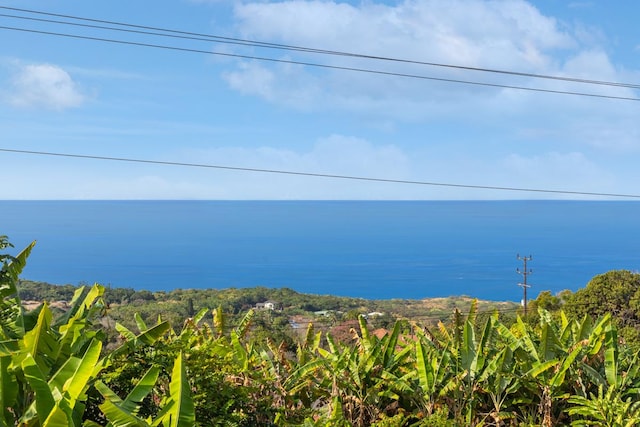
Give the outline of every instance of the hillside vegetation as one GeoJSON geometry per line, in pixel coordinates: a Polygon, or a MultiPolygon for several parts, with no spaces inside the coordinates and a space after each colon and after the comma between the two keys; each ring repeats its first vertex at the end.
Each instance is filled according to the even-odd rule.
{"type": "MultiPolygon", "coordinates": [[[[618,307],[624,302],[612,299],[606,314],[594,319],[577,311],[595,309],[581,299],[586,294],[612,289],[637,286],[637,273],[611,272],[593,279],[582,294],[542,295],[531,306],[533,314],[511,317],[496,310],[481,313],[477,302],[471,300],[465,313],[454,308],[450,319],[435,323],[402,318],[374,330],[373,317],[356,314],[339,340],[337,330],[318,331],[313,322],[306,324],[290,343],[264,325],[276,323],[280,310],[228,310],[206,307],[174,324],[161,315],[149,322],[134,314],[130,328],[112,318],[113,305],[123,307],[99,284],[76,289],[67,306],[53,310],[47,301],[32,310],[24,309],[19,293],[19,275],[31,250],[31,245],[15,257],[1,254],[0,293],[0,426],[256,426],[393,426],[568,425],[631,426],[640,424],[640,368],[634,348],[616,334],[621,318],[633,325],[633,317],[618,307]]],[[[161,299],[152,293],[156,305],[170,304],[178,299],[161,299]]],[[[196,309],[196,301],[187,299],[187,310],[196,309]]],[[[359,302],[352,310],[373,308],[359,302]]],[[[0,249],[7,247],[6,239],[0,237],[0,249]]]]}
{"type": "MultiPolygon", "coordinates": [[[[386,327],[397,319],[417,320],[435,324],[440,320],[449,320],[456,309],[466,312],[475,300],[467,296],[452,296],[447,298],[374,300],[326,295],[303,294],[287,288],[268,288],[264,287],[215,289],[177,289],[169,291],[153,292],[146,290],[137,291],[131,288],[116,288],[106,287],[104,297],[109,307],[109,314],[115,320],[133,325],[130,320],[137,312],[146,322],[153,322],[160,316],[178,324],[202,309],[219,308],[230,316],[237,316],[268,301],[275,303],[272,316],[307,322],[314,321],[321,325],[335,325],[344,320],[355,320],[358,316],[374,313],[378,324],[386,327]]],[[[54,285],[46,283],[21,280],[19,284],[19,295],[24,304],[33,308],[43,300],[62,308],[72,297],[80,286],[66,285],[54,285]]],[[[514,315],[520,306],[512,302],[476,301],[479,312],[497,312],[514,315]]]]}

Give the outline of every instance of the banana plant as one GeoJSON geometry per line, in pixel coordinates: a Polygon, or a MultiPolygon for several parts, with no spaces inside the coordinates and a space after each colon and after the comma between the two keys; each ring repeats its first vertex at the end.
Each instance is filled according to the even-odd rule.
{"type": "MultiPolygon", "coordinates": [[[[587,374],[592,384],[597,385],[597,392],[590,392],[584,395],[572,395],[567,401],[574,406],[568,408],[568,413],[576,418],[571,425],[580,426],[585,425],[606,426],[634,426],[640,424],[640,403],[637,399],[639,391],[639,378],[638,355],[637,351],[631,360],[620,357],[616,330],[611,321],[610,314],[606,314],[589,333],[589,339],[599,343],[592,351],[593,355],[601,353],[602,367],[594,366],[584,363],[581,367],[587,374]],[[629,362],[626,371],[622,372],[622,366],[625,361],[629,362]]],[[[590,321],[587,316],[582,323],[590,321]]],[[[600,360],[596,358],[591,360],[600,360]]]]}
{"type": "Polygon", "coordinates": [[[453,370],[447,389],[450,405],[455,418],[463,421],[469,425],[476,423],[481,413],[489,412],[486,394],[481,391],[488,378],[492,376],[500,376],[501,372],[495,372],[490,369],[501,369],[508,365],[499,363],[499,356],[497,318],[493,316],[488,318],[477,335],[475,327],[477,320],[477,300],[473,300],[470,306],[468,314],[464,316],[456,309],[454,313],[453,330],[452,335],[441,322],[439,326],[440,334],[444,340],[438,344],[450,353],[453,370]],[[488,363],[493,360],[493,364],[488,363]]]}
{"type": "MultiPolygon", "coordinates": [[[[136,418],[140,410],[140,404],[151,392],[155,386],[160,372],[160,367],[155,366],[150,368],[136,384],[126,397],[122,399],[100,380],[96,381],[95,387],[104,398],[104,402],[101,406],[102,411],[109,420],[115,421],[115,423],[110,421],[105,427],[113,427],[120,424],[127,423],[130,425],[144,425],[144,421],[136,418]]],[[[92,422],[87,422],[86,425],[98,425],[92,422]]]]}
{"type": "MultiPolygon", "coordinates": [[[[106,400],[100,407],[109,422],[108,427],[192,427],[196,424],[195,409],[191,394],[191,390],[184,365],[182,352],[175,359],[169,387],[169,394],[165,396],[161,405],[162,409],[155,419],[143,419],[137,416],[141,401],[152,391],[156,383],[160,369],[156,366],[149,369],[124,400],[120,398],[102,382],[96,382],[96,388],[106,400]]],[[[94,423],[86,423],[92,426],[98,426],[94,423]]]]}
{"type": "MultiPolygon", "coordinates": [[[[0,254],[0,341],[8,340],[18,338],[24,334],[24,310],[21,305],[17,288],[20,273],[26,265],[27,259],[36,243],[34,241],[14,257],[7,254],[0,254]]],[[[6,236],[0,236],[0,250],[14,246],[8,242],[6,236]]]]}
{"type": "Polygon", "coordinates": [[[513,414],[503,410],[509,399],[516,395],[521,387],[519,377],[515,372],[516,366],[513,351],[507,346],[505,346],[487,362],[487,367],[481,376],[479,382],[483,384],[484,392],[490,399],[492,406],[489,416],[496,425],[502,425],[506,419],[513,418],[513,414]]]}
{"type": "MultiPolygon", "coordinates": [[[[285,399],[289,402],[302,402],[306,407],[310,407],[314,401],[321,399],[326,398],[326,394],[319,385],[326,362],[322,357],[318,355],[322,338],[322,332],[315,332],[313,323],[309,323],[306,332],[305,337],[298,345],[296,352],[296,358],[288,362],[288,372],[286,377],[282,381],[282,388],[285,394],[285,399]]],[[[330,336],[328,338],[334,344],[330,336]]]]}
{"type": "Polygon", "coordinates": [[[426,412],[427,416],[431,416],[439,403],[443,401],[444,397],[454,389],[457,383],[453,374],[450,369],[451,358],[451,354],[448,348],[444,348],[436,347],[430,338],[424,332],[422,328],[416,327],[416,332],[418,339],[414,342],[415,350],[415,358],[416,372],[419,390],[416,394],[418,398],[419,404],[426,412]]]}
{"type": "Polygon", "coordinates": [[[137,334],[117,322],[115,328],[120,334],[123,339],[121,345],[110,353],[107,358],[109,362],[114,358],[134,352],[146,346],[150,346],[167,334],[171,329],[171,324],[167,321],[159,321],[155,326],[147,327],[140,317],[138,325],[141,331],[137,334]]]}
{"type": "Polygon", "coordinates": [[[523,380],[530,388],[529,392],[540,397],[539,406],[539,411],[542,415],[542,427],[549,427],[559,421],[554,417],[554,413],[559,413],[558,406],[566,401],[571,394],[566,379],[567,374],[574,365],[578,356],[584,353],[584,347],[588,344],[585,340],[569,343],[562,343],[557,332],[559,329],[550,316],[545,315],[544,310],[540,310],[541,328],[538,340],[537,334],[530,330],[519,316],[515,327],[519,334],[523,350],[516,353],[521,365],[523,380]]]}
{"type": "Polygon", "coordinates": [[[298,373],[303,372],[316,376],[317,389],[327,391],[323,399],[330,405],[330,423],[347,422],[356,426],[370,425],[383,411],[396,405],[403,399],[409,401],[413,391],[412,379],[414,375],[410,358],[412,346],[406,345],[402,346],[399,341],[400,323],[396,324],[391,332],[380,339],[370,334],[364,318],[359,317],[359,331],[353,330],[355,345],[349,346],[338,344],[327,334],[327,349],[317,347],[319,358],[311,361],[301,367],[298,373]]]}
{"type": "Polygon", "coordinates": [[[604,385],[599,385],[597,394],[591,393],[589,397],[577,396],[570,397],[568,401],[575,406],[568,408],[568,413],[577,418],[572,421],[573,426],[626,427],[632,427],[640,424],[640,401],[636,400],[631,397],[623,398],[621,391],[618,387],[609,387],[605,393],[604,389],[604,385]]]}
{"type": "Polygon", "coordinates": [[[102,346],[101,342],[94,339],[91,343],[82,357],[71,356],[50,379],[47,374],[43,372],[31,353],[27,353],[20,363],[20,367],[28,384],[35,394],[35,398],[20,418],[19,425],[30,426],[46,426],[50,427],[77,426],[82,425],[82,417],[85,409],[86,393],[89,386],[101,369],[99,361],[102,346]]]}
{"type": "Polygon", "coordinates": [[[0,417],[0,425],[12,425],[19,420],[25,425],[52,425],[59,421],[63,425],[79,425],[86,398],[86,391],[101,369],[103,365],[100,359],[100,352],[102,345],[97,332],[89,328],[86,319],[87,312],[79,306],[91,306],[100,298],[104,289],[96,285],[81,299],[81,290],[77,293],[72,306],[73,313],[67,317],[67,323],[54,323],[51,311],[46,303],[39,307],[37,321],[29,328],[16,330],[24,333],[15,339],[4,343],[0,348],[0,380],[2,391],[1,398],[4,410],[0,417]]]}
{"type": "MultiPolygon", "coordinates": [[[[101,296],[104,289],[96,286],[82,299],[83,288],[76,293],[69,315],[57,322],[53,322],[52,314],[46,303],[31,312],[25,312],[21,305],[17,292],[18,277],[35,242],[15,257],[3,257],[0,278],[0,304],[3,315],[0,321],[0,336],[3,341],[0,347],[0,402],[3,408],[0,414],[0,426],[10,426],[19,422],[23,425],[79,425],[86,398],[85,391],[102,366],[99,362],[101,343],[97,338],[98,333],[87,327],[85,306],[92,306],[101,296]]],[[[5,248],[8,244],[5,238],[0,237],[0,247],[5,248]]]]}

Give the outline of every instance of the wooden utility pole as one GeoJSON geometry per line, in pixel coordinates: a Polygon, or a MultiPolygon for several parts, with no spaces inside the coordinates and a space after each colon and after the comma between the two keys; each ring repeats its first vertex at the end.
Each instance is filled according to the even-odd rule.
{"type": "Polygon", "coordinates": [[[527,312],[527,288],[531,286],[527,284],[527,276],[532,273],[532,269],[527,269],[527,262],[533,260],[531,255],[527,257],[522,257],[518,254],[516,259],[523,261],[523,271],[518,268],[516,269],[517,273],[523,275],[523,281],[524,282],[517,284],[523,288],[524,296],[523,302],[524,310],[524,315],[526,318],[527,312]]]}

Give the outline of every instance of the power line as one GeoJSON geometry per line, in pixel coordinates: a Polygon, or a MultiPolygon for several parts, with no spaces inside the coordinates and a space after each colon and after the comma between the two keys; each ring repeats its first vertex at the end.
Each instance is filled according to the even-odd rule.
{"type": "Polygon", "coordinates": [[[218,52],[196,49],[121,40],[46,31],[4,26],[0,26],[0,29],[15,31],[80,39],[143,47],[147,47],[178,51],[247,59],[306,66],[338,70],[359,72],[373,74],[417,79],[488,87],[519,90],[534,92],[580,96],[607,99],[633,101],[640,101],[640,98],[608,95],[580,92],[546,89],[511,85],[444,78],[386,71],[352,67],[331,65],[299,61],[247,55],[218,52]]]}
{"type": "Polygon", "coordinates": [[[185,167],[216,169],[249,172],[313,177],[334,179],[401,184],[475,189],[554,194],[592,196],[640,199],[640,195],[634,194],[610,193],[529,188],[481,185],[434,182],[357,176],[284,170],[229,166],[225,165],[206,164],[178,162],[131,158],[52,152],[0,148],[0,152],[47,156],[123,162],[185,167]]]}
{"type": "Polygon", "coordinates": [[[391,57],[370,55],[341,51],[330,50],[266,42],[199,33],[149,26],[97,19],[25,9],[4,6],[0,6],[0,9],[4,9],[43,15],[59,17],[83,21],[115,25],[146,30],[162,31],[163,33],[130,30],[119,28],[76,23],[5,14],[0,14],[0,16],[29,20],[109,30],[161,36],[203,41],[211,41],[267,48],[322,54],[343,56],[420,65],[509,75],[590,84],[639,89],[640,85],[635,84],[559,76],[477,67],[412,60],[391,57]]]}
{"type": "MultiPolygon", "coordinates": [[[[99,29],[137,34],[149,35],[166,37],[189,40],[232,44],[246,46],[291,50],[318,53],[323,53],[322,51],[318,52],[314,49],[308,48],[289,48],[281,47],[264,42],[250,41],[246,41],[239,39],[224,38],[219,36],[209,35],[198,35],[191,36],[172,34],[175,31],[169,30],[165,30],[159,29],[159,31],[166,31],[170,33],[166,33],[146,31],[96,25],[37,18],[5,14],[0,14],[0,17],[6,17],[41,22],[60,24],[88,28],[99,29]]],[[[133,28],[138,26],[131,25],[133,28]]],[[[120,25],[128,25],[126,24],[117,24],[120,25]]]]}

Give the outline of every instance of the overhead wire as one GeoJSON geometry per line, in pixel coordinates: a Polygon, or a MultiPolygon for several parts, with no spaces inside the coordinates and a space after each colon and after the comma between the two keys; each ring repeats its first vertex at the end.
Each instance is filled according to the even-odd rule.
{"type": "MultiPolygon", "coordinates": [[[[0,9],[5,9],[85,21],[124,26],[128,28],[121,28],[5,14],[0,14],[3,17],[104,30],[188,40],[223,43],[251,47],[274,49],[307,53],[350,57],[356,58],[455,69],[576,83],[634,89],[640,89],[640,85],[636,84],[530,73],[430,62],[329,50],[227,37],[95,19],[1,6],[0,9]]],[[[324,68],[444,82],[547,93],[632,101],[640,101],[640,98],[548,89],[446,78],[353,67],[322,64],[309,62],[214,51],[106,38],[5,26],[0,26],[0,29],[113,43],[196,53],[324,68]]],[[[240,167],[221,165],[189,163],[115,157],[23,150],[0,148],[2,152],[126,162],[130,162],[174,166],[221,169],[240,171],[377,182],[494,190],[628,198],[640,198],[640,195],[628,194],[528,188],[447,183],[357,176],[270,169],[240,167]]],[[[520,307],[488,310],[477,314],[508,313],[520,311],[520,307]]],[[[411,317],[415,320],[441,320],[447,318],[451,315],[439,316],[434,315],[411,317]]]]}
{"type": "Polygon", "coordinates": [[[172,166],[215,169],[274,174],[311,177],[373,182],[415,185],[433,186],[474,189],[554,194],[573,195],[607,197],[640,199],[640,194],[632,194],[597,192],[516,187],[464,184],[410,180],[335,174],[261,168],[243,167],[224,165],[167,161],[122,157],[103,156],[68,153],[0,148],[0,152],[34,155],[98,160],[172,166]]]}
{"type": "Polygon", "coordinates": [[[619,96],[572,91],[547,89],[503,84],[437,77],[370,69],[354,67],[323,64],[302,61],[238,54],[180,47],[113,39],[47,31],[5,26],[0,26],[1,29],[47,35],[51,35],[72,38],[143,47],[148,47],[169,50],[239,58],[246,59],[306,66],[328,69],[366,73],[380,75],[409,78],[460,84],[535,92],[588,97],[606,99],[632,101],[640,101],[640,98],[624,96],[619,96]]]}
{"type": "Polygon", "coordinates": [[[282,44],[193,32],[105,20],[75,16],[76,15],[61,14],[4,6],[0,6],[0,9],[4,9],[43,15],[59,17],[83,21],[115,25],[146,30],[162,31],[163,33],[129,30],[125,29],[42,19],[14,15],[0,14],[0,16],[70,25],[137,33],[195,40],[237,44],[258,47],[342,56],[412,64],[472,71],[476,71],[552,80],[638,89],[640,88],[640,84],[635,84],[552,75],[541,74],[498,69],[466,66],[405,59],[392,57],[306,47],[287,44],[282,44]]]}
{"type": "MultiPolygon", "coordinates": [[[[407,184],[508,191],[529,192],[574,195],[631,198],[640,198],[640,195],[615,193],[496,186],[405,180],[309,172],[188,163],[140,159],[36,151],[1,148],[0,151],[26,154],[69,157],[102,160],[220,169],[254,172],[353,180],[407,184]]],[[[332,54],[420,64],[517,75],[522,76],[563,80],[581,83],[616,86],[634,89],[640,86],[632,84],[523,73],[500,70],[478,68],[404,60],[394,58],[380,57],[277,44],[216,36],[109,21],[1,6],[0,8],[72,19],[168,32],[173,34],[150,33],[143,31],[107,27],[1,14],[0,15],[25,19],[112,30],[191,39],[197,36],[197,40],[206,41],[221,39],[226,42],[240,43],[252,46],[299,50],[306,52],[332,54]]],[[[527,87],[435,77],[360,68],[322,64],[299,61],[223,52],[214,52],[206,50],[89,36],[4,26],[0,26],[1,29],[122,44],[232,57],[326,68],[438,81],[512,89],[551,93],[623,100],[640,101],[640,98],[615,96],[610,95],[565,91],[527,87]]]]}
{"type": "MultiPolygon", "coordinates": [[[[546,89],[542,88],[439,77],[347,66],[325,64],[296,60],[199,49],[101,37],[40,30],[18,27],[0,26],[0,29],[38,34],[119,44],[221,56],[322,68],[425,80],[489,87],[556,94],[631,101],[640,101],[638,97],[610,95],[567,90],[546,89]]],[[[214,41],[247,45],[257,47],[275,48],[362,58],[436,66],[514,75],[558,80],[595,85],[602,85],[633,89],[639,89],[640,85],[625,83],[600,81],[558,76],[552,76],[501,70],[476,68],[447,64],[440,64],[350,53],[276,44],[239,39],[225,38],[214,36],[128,24],[63,15],[0,6],[0,9],[6,9],[17,10],[95,22],[99,22],[180,34],[180,35],[156,33],[142,31],[42,19],[38,18],[1,14],[1,16],[37,21],[52,22],[62,24],[160,36],[194,39],[202,41],[214,41]]]]}

